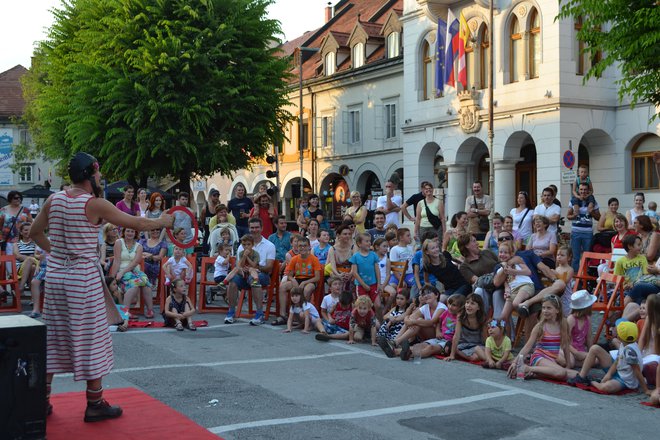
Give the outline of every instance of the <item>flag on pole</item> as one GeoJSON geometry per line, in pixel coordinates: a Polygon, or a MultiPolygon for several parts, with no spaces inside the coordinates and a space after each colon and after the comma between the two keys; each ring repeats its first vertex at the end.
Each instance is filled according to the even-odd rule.
{"type": "Polygon", "coordinates": [[[447,29],[445,44],[446,45],[445,60],[445,84],[446,84],[452,87],[456,87],[455,80],[454,63],[459,55],[459,45],[460,47],[459,35],[460,25],[458,20],[451,10],[448,10],[447,29]]]}
{"type": "Polygon", "coordinates": [[[471,33],[462,11],[460,12],[459,17],[460,30],[459,33],[458,77],[458,81],[462,84],[464,90],[467,90],[467,71],[465,49],[469,42],[471,33]]]}
{"type": "Polygon", "coordinates": [[[436,62],[435,81],[436,97],[440,96],[443,92],[444,88],[445,62],[445,39],[447,31],[447,23],[439,17],[438,22],[438,28],[436,42],[436,62]]]}

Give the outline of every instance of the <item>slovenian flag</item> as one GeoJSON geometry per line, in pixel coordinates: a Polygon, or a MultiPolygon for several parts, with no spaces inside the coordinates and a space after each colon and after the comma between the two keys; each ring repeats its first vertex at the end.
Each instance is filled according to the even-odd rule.
{"type": "Polygon", "coordinates": [[[455,81],[454,62],[459,56],[460,40],[459,36],[460,30],[460,23],[451,10],[448,10],[447,29],[445,42],[446,46],[445,57],[445,68],[444,83],[452,87],[456,87],[455,81]]]}
{"type": "Polygon", "coordinates": [[[444,89],[445,61],[445,39],[447,31],[447,23],[443,20],[439,18],[438,21],[438,28],[436,42],[436,70],[435,81],[436,97],[441,96],[444,89]]]}

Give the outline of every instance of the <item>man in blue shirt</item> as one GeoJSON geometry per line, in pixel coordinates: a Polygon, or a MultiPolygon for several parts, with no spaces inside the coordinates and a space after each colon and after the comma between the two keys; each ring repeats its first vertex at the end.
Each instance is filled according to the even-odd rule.
{"type": "Polygon", "coordinates": [[[287,226],[286,216],[281,215],[276,218],[276,231],[269,236],[268,240],[274,244],[276,249],[276,260],[284,263],[287,253],[291,248],[291,233],[286,230],[287,226]]]}

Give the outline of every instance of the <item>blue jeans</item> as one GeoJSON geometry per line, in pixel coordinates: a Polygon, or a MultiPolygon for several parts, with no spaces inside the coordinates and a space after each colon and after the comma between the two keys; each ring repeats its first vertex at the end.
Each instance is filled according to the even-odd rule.
{"type": "Polygon", "coordinates": [[[635,284],[633,288],[625,293],[627,297],[628,295],[635,303],[640,304],[642,300],[646,298],[650,295],[655,294],[660,292],[660,288],[656,287],[656,285],[650,283],[640,282],[635,284]]]}
{"type": "Polygon", "coordinates": [[[573,254],[572,266],[575,273],[577,274],[578,271],[582,253],[586,251],[590,251],[593,236],[592,232],[573,231],[571,234],[571,241],[570,241],[573,254]]]}

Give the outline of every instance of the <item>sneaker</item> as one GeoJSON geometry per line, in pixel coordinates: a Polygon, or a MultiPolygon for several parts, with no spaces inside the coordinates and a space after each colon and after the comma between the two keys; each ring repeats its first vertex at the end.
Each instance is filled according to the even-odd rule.
{"type": "Polygon", "coordinates": [[[575,386],[579,384],[587,385],[591,385],[591,380],[588,376],[585,378],[581,376],[579,374],[573,378],[570,379],[566,382],[570,385],[575,386]]]}
{"type": "Polygon", "coordinates": [[[252,281],[251,286],[252,287],[261,287],[261,286],[258,280],[257,281],[256,279],[252,281]]]}
{"type": "Polygon", "coordinates": [[[41,317],[41,314],[33,311],[28,316],[31,318],[36,319],[41,317]]]}
{"type": "Polygon", "coordinates": [[[258,313],[258,311],[255,315],[254,319],[250,320],[249,323],[250,325],[255,326],[259,326],[265,323],[265,321],[263,313],[258,313]]]}
{"type": "Polygon", "coordinates": [[[227,315],[224,320],[224,323],[227,324],[233,324],[234,322],[234,317],[229,315],[227,315]]]}
{"type": "Polygon", "coordinates": [[[404,340],[401,345],[401,349],[400,358],[405,361],[409,360],[411,356],[410,344],[408,340],[404,340]]]}
{"type": "Polygon", "coordinates": [[[122,415],[123,411],[119,406],[111,406],[106,400],[102,400],[97,403],[88,403],[87,406],[84,417],[84,422],[95,422],[104,420],[117,418],[122,415]]]}
{"type": "Polygon", "coordinates": [[[380,337],[377,339],[377,343],[387,356],[388,358],[392,358],[395,357],[394,349],[393,348],[390,341],[386,338],[384,337],[380,337]]]}
{"type": "Polygon", "coordinates": [[[189,330],[194,331],[198,330],[197,329],[191,319],[187,320],[187,324],[186,326],[189,330]]]}
{"type": "Polygon", "coordinates": [[[315,339],[319,341],[326,342],[330,340],[330,337],[325,333],[319,333],[315,335],[315,339]]]}

